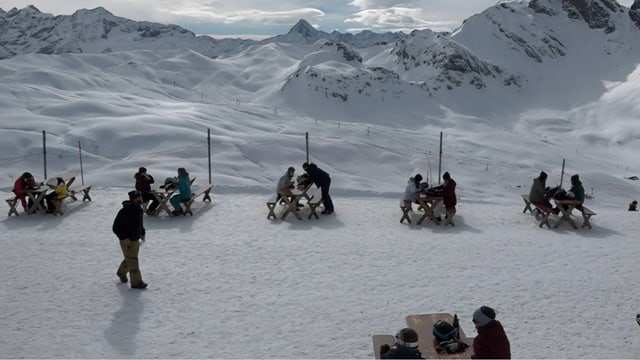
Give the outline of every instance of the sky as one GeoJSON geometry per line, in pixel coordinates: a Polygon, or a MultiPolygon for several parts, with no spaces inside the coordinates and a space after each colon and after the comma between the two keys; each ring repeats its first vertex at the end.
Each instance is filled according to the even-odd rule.
{"type": "MultiPolygon", "coordinates": [[[[565,111],[534,107],[522,115],[512,108],[511,126],[445,109],[414,122],[404,116],[388,117],[386,123],[363,114],[387,111],[407,115],[411,104],[386,98],[358,102],[354,92],[340,118],[304,115],[336,106],[336,100],[314,96],[305,112],[293,110],[293,98],[273,103],[283,81],[310,57],[301,47],[268,44],[227,58],[212,59],[188,50],[66,54],[60,55],[28,54],[0,60],[0,198],[10,198],[13,181],[27,170],[40,181],[58,174],[76,174],[76,184],[92,185],[92,202],[66,202],[63,216],[36,214],[0,218],[3,270],[0,274],[0,358],[373,358],[372,334],[393,334],[405,325],[406,315],[439,312],[458,313],[465,334],[476,336],[470,320],[474,310],[483,305],[494,307],[510,339],[513,358],[640,358],[640,338],[634,316],[640,311],[640,289],[636,284],[640,244],[637,240],[639,213],[626,211],[630,200],[638,198],[638,182],[626,178],[639,175],[637,145],[620,134],[637,138],[637,94],[640,87],[640,70],[636,67],[596,90],[603,92],[591,102],[565,111]],[[198,202],[194,217],[144,217],[148,236],[140,255],[142,275],[149,288],[144,291],[131,290],[114,275],[122,257],[110,226],[141,165],[159,182],[185,166],[198,187],[212,180],[212,204],[198,202]],[[309,158],[330,174],[335,213],[318,219],[267,219],[266,201],[273,195],[279,177],[292,165],[299,174],[306,155],[305,133],[309,133],[309,158]],[[578,173],[590,198],[584,204],[597,214],[591,220],[594,229],[544,228],[524,208],[522,196],[542,169],[549,174],[548,185],[567,184],[568,177],[578,173]],[[455,227],[415,222],[420,215],[415,207],[411,225],[400,223],[399,201],[410,176],[420,172],[434,185],[442,168],[457,182],[458,203],[455,227]],[[207,130],[211,130],[212,167],[209,173],[207,130]],[[440,165],[439,140],[442,132],[443,145],[440,165]],[[47,152],[43,157],[43,129],[47,152]]],[[[350,70],[334,52],[316,53],[326,73],[350,70]]],[[[497,97],[487,100],[509,110],[513,104],[497,97]]],[[[586,73],[589,65],[571,65],[586,73]]],[[[617,52],[607,55],[622,64],[617,52]]],[[[554,96],[564,99],[570,95],[557,91],[554,96]]]]}
{"type": "MultiPolygon", "coordinates": [[[[135,1],[113,0],[106,1],[80,0],[55,1],[51,0],[38,0],[28,1],[6,0],[1,2],[0,6],[5,12],[14,7],[21,8],[30,5],[36,6],[40,11],[57,15],[70,15],[76,10],[84,8],[89,9],[101,6],[118,16],[129,18],[135,20],[177,24],[195,33],[226,37],[256,38],[284,34],[300,19],[304,19],[319,29],[328,32],[335,30],[342,32],[357,32],[367,29],[377,32],[390,31],[408,31],[427,28],[438,31],[451,31],[461,24],[463,20],[496,4],[497,0],[368,0],[332,1],[320,0],[307,1],[295,0],[285,0],[274,2],[267,2],[260,0],[239,0],[235,1],[203,0],[178,1],[168,0],[139,0],[135,1]]],[[[619,0],[620,4],[630,6],[634,0],[619,0]]]]}

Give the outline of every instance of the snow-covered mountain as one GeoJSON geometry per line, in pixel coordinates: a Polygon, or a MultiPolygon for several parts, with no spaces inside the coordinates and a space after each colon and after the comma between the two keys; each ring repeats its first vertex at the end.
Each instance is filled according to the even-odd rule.
{"type": "Polygon", "coordinates": [[[534,0],[503,2],[467,19],[461,27],[452,33],[437,33],[430,30],[416,30],[410,34],[361,32],[357,34],[325,33],[314,28],[302,19],[288,33],[260,41],[229,39],[219,40],[206,36],[198,36],[178,26],[134,21],[112,15],[106,9],[80,10],[69,16],[56,16],[42,13],[32,6],[20,10],[0,11],[0,59],[28,53],[60,54],[67,53],[107,53],[116,51],[189,49],[211,58],[245,56],[261,52],[249,49],[279,44],[299,47],[298,66],[290,72],[272,80],[282,85],[280,93],[271,94],[270,100],[281,104],[288,102],[281,96],[295,87],[295,109],[302,110],[300,104],[328,98],[334,101],[336,114],[349,110],[352,102],[377,102],[381,98],[397,100],[403,108],[418,97],[429,103],[440,104],[463,113],[497,116],[503,114],[502,107],[494,103],[496,98],[525,109],[532,106],[562,107],[579,105],[598,98],[603,89],[602,81],[619,81],[628,75],[640,58],[640,51],[633,44],[640,42],[640,1],[636,1],[629,10],[614,0],[534,0]],[[325,46],[334,49],[335,57],[319,58],[316,53],[325,46]],[[559,102],[553,91],[567,92],[571,95],[559,102]],[[361,59],[356,64],[349,59],[361,59]],[[359,69],[355,74],[353,64],[359,69]],[[391,83],[394,89],[386,89],[391,83]]]}

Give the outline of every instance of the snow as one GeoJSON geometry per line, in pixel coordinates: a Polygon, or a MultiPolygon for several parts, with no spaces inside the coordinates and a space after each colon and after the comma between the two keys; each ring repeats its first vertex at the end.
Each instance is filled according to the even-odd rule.
{"type": "MultiPolygon", "coordinates": [[[[419,92],[397,84],[397,91],[411,96],[363,98],[347,103],[319,96],[301,106],[293,101],[311,96],[282,97],[283,76],[296,72],[307,50],[284,44],[266,44],[227,58],[209,59],[189,50],[116,52],[108,54],[23,55],[0,61],[0,138],[0,197],[8,199],[14,179],[27,170],[43,181],[42,130],[46,130],[47,176],[63,173],[81,174],[78,143],[82,145],[83,181],[92,185],[93,202],[71,204],[64,216],[24,215],[0,219],[2,251],[0,358],[372,358],[371,334],[395,334],[409,314],[440,312],[458,313],[466,334],[475,335],[470,316],[481,304],[495,307],[511,341],[512,355],[519,358],[640,358],[635,317],[640,290],[634,286],[640,244],[636,240],[639,214],[625,211],[638,192],[638,184],[625,178],[638,174],[636,135],[638,70],[627,60],[624,75],[599,81],[598,96],[573,108],[533,107],[524,111],[490,91],[474,100],[475,90],[467,89],[451,96],[451,103],[466,93],[470,101],[501,108],[507,116],[494,118],[456,112],[432,100],[419,102],[419,92]],[[149,239],[141,248],[141,268],[148,290],[131,290],[114,276],[122,255],[110,225],[141,165],[160,182],[183,166],[197,179],[194,187],[208,182],[207,130],[211,130],[213,201],[188,218],[144,217],[149,239]],[[336,214],[315,219],[267,220],[266,202],[288,165],[300,172],[306,157],[305,135],[309,133],[309,158],[331,174],[336,214]],[[579,173],[590,199],[585,204],[598,214],[592,218],[593,229],[541,229],[531,215],[523,213],[521,196],[542,169],[550,175],[548,185],[568,184],[568,176],[579,173]],[[456,227],[400,224],[399,199],[409,176],[420,172],[434,184],[445,170],[458,182],[459,206],[456,227]],[[443,137],[442,168],[438,166],[440,133],[443,137]]],[[[546,92],[560,102],[567,96],[563,78],[548,77],[546,92]]],[[[385,94],[386,88],[374,82],[372,93],[385,94]]],[[[595,59],[584,67],[584,74],[600,65],[595,59]]],[[[337,54],[326,61],[344,62],[337,54]]],[[[294,90],[304,92],[302,80],[294,90]]]]}

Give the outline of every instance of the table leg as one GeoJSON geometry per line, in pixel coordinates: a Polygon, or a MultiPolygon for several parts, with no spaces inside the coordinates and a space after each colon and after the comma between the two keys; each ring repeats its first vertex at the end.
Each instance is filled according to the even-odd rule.
{"type": "Polygon", "coordinates": [[[560,224],[562,221],[566,221],[575,229],[577,229],[577,226],[573,220],[570,215],[573,209],[573,206],[569,205],[566,210],[563,205],[561,204],[560,204],[556,206],[559,209],[561,213],[561,217],[557,221],[554,226],[554,228],[558,228],[560,224]]]}
{"type": "Polygon", "coordinates": [[[300,196],[286,196],[286,195],[282,197],[285,201],[287,205],[287,209],[282,213],[281,220],[285,220],[289,213],[293,213],[298,219],[298,220],[302,220],[298,210],[297,204],[299,197],[300,196]]]}

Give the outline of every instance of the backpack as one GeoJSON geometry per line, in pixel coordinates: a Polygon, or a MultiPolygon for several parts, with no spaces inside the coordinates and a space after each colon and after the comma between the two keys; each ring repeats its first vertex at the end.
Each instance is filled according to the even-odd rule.
{"type": "Polygon", "coordinates": [[[457,339],[458,335],[458,329],[451,324],[447,322],[442,320],[437,320],[434,324],[432,328],[432,332],[436,339],[440,342],[457,339]]]}
{"type": "Polygon", "coordinates": [[[439,353],[444,353],[453,354],[463,352],[470,346],[464,342],[457,340],[453,339],[451,340],[443,341],[437,345],[436,350],[439,353]]]}
{"type": "Polygon", "coordinates": [[[172,189],[177,187],[177,181],[176,179],[171,177],[167,177],[166,179],[165,177],[164,185],[161,185],[160,188],[163,188],[167,190],[172,189]]]}

